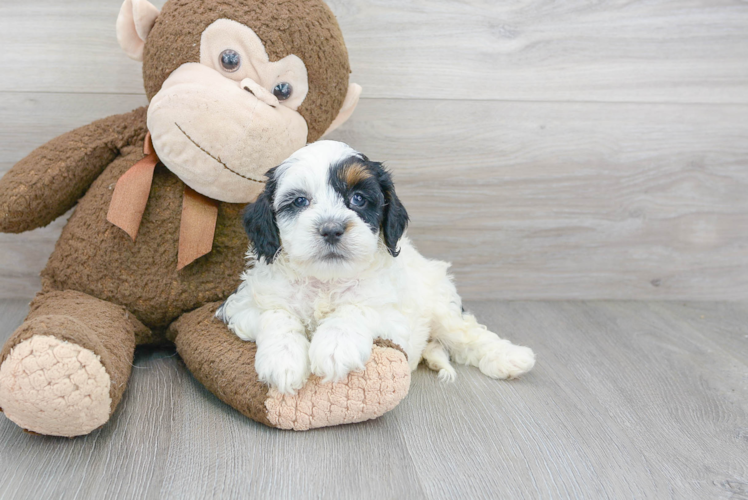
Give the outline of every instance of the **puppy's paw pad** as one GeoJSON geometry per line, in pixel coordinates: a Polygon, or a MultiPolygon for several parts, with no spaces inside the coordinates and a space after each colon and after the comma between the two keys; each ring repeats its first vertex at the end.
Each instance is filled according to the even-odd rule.
{"type": "Polygon", "coordinates": [[[354,341],[339,340],[335,342],[326,341],[315,343],[313,340],[310,350],[311,372],[322,378],[324,382],[338,382],[346,378],[351,371],[361,371],[371,355],[371,344],[368,345],[368,349],[358,346],[354,341]]]}
{"type": "Polygon", "coordinates": [[[457,374],[455,370],[451,366],[440,369],[438,372],[438,381],[445,383],[451,383],[456,380],[457,374]]]}
{"type": "Polygon", "coordinates": [[[298,359],[292,356],[282,358],[270,359],[265,361],[259,360],[256,363],[256,369],[259,380],[278,390],[282,394],[295,394],[306,382],[310,374],[308,362],[306,357],[298,359]]]}
{"type": "Polygon", "coordinates": [[[526,347],[509,344],[488,353],[480,360],[479,367],[483,373],[493,378],[500,379],[506,379],[515,378],[528,372],[534,367],[535,361],[535,356],[532,350],[526,347]]]}

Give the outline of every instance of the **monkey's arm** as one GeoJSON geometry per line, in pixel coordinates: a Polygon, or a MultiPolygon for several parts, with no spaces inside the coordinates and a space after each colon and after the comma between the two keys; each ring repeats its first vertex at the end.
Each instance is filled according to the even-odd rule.
{"type": "Polygon", "coordinates": [[[19,233],[47,225],[71,208],[106,167],[118,156],[120,148],[141,141],[146,135],[146,106],[128,113],[110,116],[64,134],[39,147],[12,167],[0,180],[0,232],[19,233]]]}

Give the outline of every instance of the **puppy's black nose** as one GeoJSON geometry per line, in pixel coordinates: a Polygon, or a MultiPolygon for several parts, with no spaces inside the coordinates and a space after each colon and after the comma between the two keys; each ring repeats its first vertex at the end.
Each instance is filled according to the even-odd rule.
{"type": "Polygon", "coordinates": [[[332,245],[338,243],[342,237],[345,231],[345,225],[343,222],[331,221],[322,224],[319,228],[319,234],[321,235],[325,242],[332,245]]]}

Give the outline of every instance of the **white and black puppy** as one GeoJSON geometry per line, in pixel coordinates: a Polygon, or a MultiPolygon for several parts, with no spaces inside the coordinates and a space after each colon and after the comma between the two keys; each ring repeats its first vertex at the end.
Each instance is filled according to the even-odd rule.
{"type": "Polygon", "coordinates": [[[370,356],[374,339],[379,337],[393,341],[404,349],[413,370],[423,358],[442,380],[452,381],[456,374],[448,359],[478,367],[484,374],[499,379],[516,377],[532,369],[536,358],[530,348],[514,345],[486,329],[462,309],[461,300],[447,271],[450,264],[421,257],[404,234],[409,218],[396,193],[390,176],[381,163],[374,162],[341,142],[321,141],[302,148],[268,174],[267,186],[256,202],[247,207],[243,221],[252,243],[247,257],[257,259],[243,275],[240,287],[216,313],[238,337],[257,343],[256,368],[260,380],[289,395],[303,386],[311,372],[328,381],[340,381],[351,371],[362,369],[370,356]]]}

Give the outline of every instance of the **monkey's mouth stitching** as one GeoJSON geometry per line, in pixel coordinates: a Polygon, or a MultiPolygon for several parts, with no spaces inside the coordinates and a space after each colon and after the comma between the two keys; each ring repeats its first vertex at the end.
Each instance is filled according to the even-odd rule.
{"type": "Polygon", "coordinates": [[[180,130],[184,136],[198,148],[221,165],[227,170],[234,174],[247,180],[259,183],[266,183],[266,180],[259,179],[244,175],[235,171],[229,167],[222,161],[218,158],[213,155],[201,146],[195,141],[175,122],[176,127],[180,130]]]}

